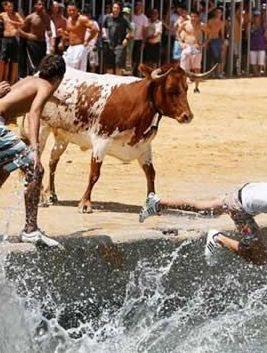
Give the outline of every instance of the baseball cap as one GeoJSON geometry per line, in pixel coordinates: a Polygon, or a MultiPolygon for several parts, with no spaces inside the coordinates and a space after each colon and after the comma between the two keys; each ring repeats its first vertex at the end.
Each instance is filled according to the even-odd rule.
{"type": "Polygon", "coordinates": [[[124,7],[122,11],[122,12],[130,15],[131,13],[131,9],[128,7],[124,7]]]}

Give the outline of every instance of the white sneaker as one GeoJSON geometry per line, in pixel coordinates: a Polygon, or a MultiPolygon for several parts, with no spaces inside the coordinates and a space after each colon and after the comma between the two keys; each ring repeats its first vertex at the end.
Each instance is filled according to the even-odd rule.
{"type": "Polygon", "coordinates": [[[160,208],[160,199],[158,195],[152,192],[150,192],[147,198],[145,206],[143,207],[142,208],[139,214],[139,222],[143,223],[145,219],[151,216],[156,215],[161,215],[160,208]]]}
{"type": "Polygon", "coordinates": [[[216,240],[216,238],[221,232],[217,230],[213,229],[212,229],[208,231],[205,249],[205,256],[207,264],[211,266],[215,264],[216,262],[216,257],[214,257],[214,256],[218,250],[218,249],[222,247],[216,240]]]}
{"type": "Polygon", "coordinates": [[[35,244],[43,244],[49,247],[56,247],[63,248],[63,247],[60,243],[53,239],[47,236],[45,232],[39,229],[36,229],[38,230],[28,233],[27,234],[24,230],[21,234],[21,240],[24,242],[35,244]]]}

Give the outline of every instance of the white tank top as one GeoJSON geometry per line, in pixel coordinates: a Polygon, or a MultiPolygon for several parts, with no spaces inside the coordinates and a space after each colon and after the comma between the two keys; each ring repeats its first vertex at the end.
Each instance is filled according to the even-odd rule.
{"type": "Polygon", "coordinates": [[[244,186],[242,190],[242,204],[244,211],[248,213],[248,214],[255,215],[262,213],[267,213],[267,182],[256,182],[254,183],[250,183],[244,186]]]}

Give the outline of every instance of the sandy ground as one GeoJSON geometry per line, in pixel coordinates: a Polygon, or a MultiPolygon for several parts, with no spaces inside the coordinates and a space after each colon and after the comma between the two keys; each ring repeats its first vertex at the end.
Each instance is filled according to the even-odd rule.
{"type": "MultiPolygon", "coordinates": [[[[193,86],[189,90],[189,101],[195,118],[189,125],[180,125],[175,121],[164,117],[160,124],[159,132],[153,144],[157,191],[163,197],[204,198],[223,193],[238,184],[248,181],[257,181],[266,180],[267,164],[267,128],[265,106],[267,102],[267,78],[257,78],[253,79],[225,80],[211,80],[200,85],[201,94],[192,94],[193,86]]],[[[138,224],[138,212],[145,199],[146,183],[143,173],[136,161],[129,164],[124,164],[114,158],[106,157],[102,170],[102,175],[94,190],[93,200],[97,201],[97,208],[93,214],[79,214],[76,206],[86,186],[89,168],[90,152],[82,152],[76,145],[70,145],[59,164],[56,183],[60,205],[40,209],[39,218],[40,226],[53,236],[77,233],[86,235],[107,234],[118,240],[160,234],[152,229],[171,227],[179,229],[180,237],[187,236],[188,232],[194,235],[211,227],[221,227],[233,230],[233,224],[226,215],[215,219],[183,216],[171,212],[164,216],[151,218],[144,224],[138,224]]],[[[18,173],[14,173],[0,192],[0,234],[17,235],[23,226],[24,212],[21,182],[18,178],[18,173]]],[[[46,168],[52,142],[51,138],[43,157],[43,163],[46,168]]],[[[267,225],[267,215],[259,216],[259,223],[267,225]]]]}

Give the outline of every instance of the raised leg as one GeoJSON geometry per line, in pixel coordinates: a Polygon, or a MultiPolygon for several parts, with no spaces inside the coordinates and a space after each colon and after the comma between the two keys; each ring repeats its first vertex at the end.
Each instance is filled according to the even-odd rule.
{"type": "Polygon", "coordinates": [[[51,152],[49,163],[49,182],[48,186],[45,191],[45,195],[48,200],[49,205],[50,204],[55,204],[58,200],[55,189],[55,175],[57,166],[61,156],[64,152],[68,146],[68,142],[62,139],[59,139],[55,134],[55,142],[51,152]]]}
{"type": "Polygon", "coordinates": [[[153,166],[152,160],[152,156],[151,145],[148,145],[148,147],[146,151],[138,158],[138,161],[140,165],[144,171],[146,176],[147,182],[147,195],[151,192],[155,192],[155,170],[153,166]]]}

